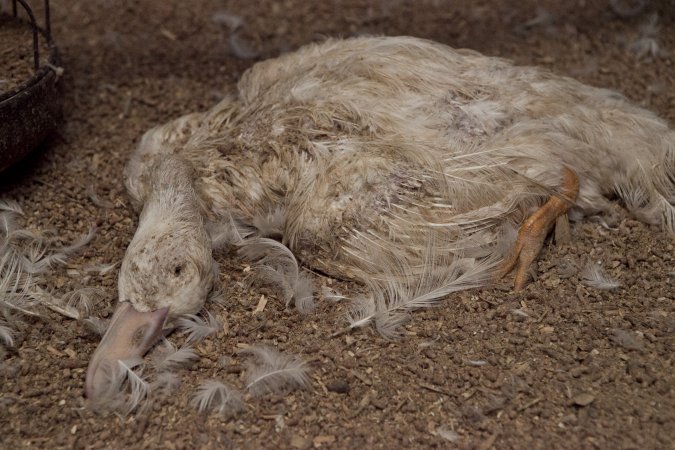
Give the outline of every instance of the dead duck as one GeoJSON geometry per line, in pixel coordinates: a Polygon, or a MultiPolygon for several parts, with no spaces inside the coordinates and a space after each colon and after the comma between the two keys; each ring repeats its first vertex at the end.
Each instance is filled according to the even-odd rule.
{"type": "Polygon", "coordinates": [[[373,298],[353,307],[354,324],[373,322],[384,335],[393,335],[405,310],[425,306],[457,290],[487,285],[515,268],[515,290],[525,287],[528,269],[556,220],[570,211],[578,216],[606,211],[610,195],[618,194],[637,217],[675,232],[675,133],[664,121],[612,91],[590,87],[538,68],[518,67],[506,61],[412,37],[364,37],[345,40],[328,40],[253,66],[242,77],[235,91],[207,112],[189,114],[146,132],[125,169],[128,192],[141,211],[138,228],[127,250],[119,276],[119,302],[110,325],[90,363],[86,383],[87,396],[95,399],[105,383],[105,366],[118,359],[142,356],[156,341],[166,320],[201,310],[218,277],[206,224],[233,223],[255,230],[256,217],[280,210],[279,239],[303,264],[331,276],[359,280],[373,291],[373,298]],[[520,231],[509,241],[509,229],[520,231]]]}

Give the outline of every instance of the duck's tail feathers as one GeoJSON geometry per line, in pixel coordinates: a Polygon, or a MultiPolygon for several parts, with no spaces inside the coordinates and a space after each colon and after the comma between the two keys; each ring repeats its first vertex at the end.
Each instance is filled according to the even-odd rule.
{"type": "Polygon", "coordinates": [[[662,137],[657,147],[653,151],[635,155],[631,161],[632,171],[616,175],[614,189],[616,193],[623,201],[630,212],[642,221],[653,224],[661,224],[666,231],[675,234],[675,131],[671,131],[662,137]]]}

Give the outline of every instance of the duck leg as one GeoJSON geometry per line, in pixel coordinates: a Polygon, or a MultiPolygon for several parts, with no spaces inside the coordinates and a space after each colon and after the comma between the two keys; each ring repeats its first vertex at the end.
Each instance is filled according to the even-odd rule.
{"type": "Polygon", "coordinates": [[[522,290],[527,282],[528,270],[542,249],[544,241],[559,216],[564,215],[576,199],[579,189],[579,178],[570,168],[564,168],[562,184],[560,191],[562,198],[552,197],[523,223],[519,230],[517,238],[513,248],[496,272],[496,278],[500,279],[510,272],[515,266],[516,270],[514,282],[515,292],[522,290]]]}

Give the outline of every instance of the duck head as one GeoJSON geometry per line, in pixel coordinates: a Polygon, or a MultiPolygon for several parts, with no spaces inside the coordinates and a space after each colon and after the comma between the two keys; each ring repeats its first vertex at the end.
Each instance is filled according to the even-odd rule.
{"type": "Polygon", "coordinates": [[[90,362],[87,372],[85,390],[88,398],[95,399],[106,391],[111,373],[118,361],[141,357],[161,338],[164,325],[180,315],[197,313],[203,306],[217,276],[216,265],[212,257],[211,242],[203,224],[198,199],[192,184],[192,172],[187,163],[179,158],[170,157],[153,167],[153,177],[140,218],[138,228],[127,250],[123,260],[118,280],[119,300],[109,325],[90,362]]]}

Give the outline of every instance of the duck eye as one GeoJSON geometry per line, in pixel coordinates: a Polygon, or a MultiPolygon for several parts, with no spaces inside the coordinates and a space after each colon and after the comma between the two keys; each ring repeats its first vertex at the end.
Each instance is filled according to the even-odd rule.
{"type": "Polygon", "coordinates": [[[179,276],[181,274],[182,270],[182,266],[178,265],[179,266],[176,266],[174,270],[174,274],[175,276],[179,276]]]}

